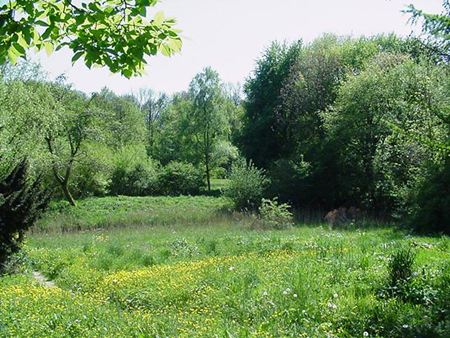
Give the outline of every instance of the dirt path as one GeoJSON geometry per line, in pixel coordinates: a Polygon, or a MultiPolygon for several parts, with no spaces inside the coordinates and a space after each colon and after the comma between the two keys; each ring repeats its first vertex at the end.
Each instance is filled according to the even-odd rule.
{"type": "Polygon", "coordinates": [[[45,277],[38,272],[34,271],[32,273],[35,280],[36,280],[41,284],[46,287],[53,288],[53,287],[57,287],[52,281],[48,281],[45,277]]]}

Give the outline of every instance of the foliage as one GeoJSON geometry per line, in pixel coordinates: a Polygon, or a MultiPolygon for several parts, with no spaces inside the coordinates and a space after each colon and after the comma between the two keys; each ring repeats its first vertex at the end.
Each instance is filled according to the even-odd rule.
{"type": "Polygon", "coordinates": [[[432,14],[426,13],[411,4],[405,12],[410,14],[412,23],[416,23],[422,20],[422,32],[428,35],[430,40],[435,46],[435,53],[442,57],[446,62],[450,62],[450,19],[449,21],[450,13],[450,2],[447,0],[443,0],[444,11],[440,14],[432,14]]]}
{"type": "Polygon", "coordinates": [[[337,172],[341,186],[340,190],[347,193],[346,201],[373,210],[387,210],[396,204],[406,203],[399,198],[404,195],[401,190],[407,187],[414,188],[414,184],[423,177],[423,173],[430,162],[437,161],[438,157],[422,144],[404,136],[390,126],[394,124],[411,134],[437,140],[444,140],[446,133],[437,112],[447,110],[448,101],[445,97],[446,89],[442,82],[446,74],[438,67],[425,63],[416,63],[404,55],[392,54],[379,54],[360,74],[351,77],[341,86],[338,97],[332,108],[322,114],[330,140],[339,155],[337,172]]]}
{"type": "Polygon", "coordinates": [[[96,123],[102,142],[111,148],[116,149],[138,143],[142,143],[145,138],[145,127],[143,124],[143,117],[139,109],[130,97],[124,96],[118,96],[108,89],[104,87],[100,92],[93,95],[90,101],[98,113],[100,121],[96,121],[96,123]]]}
{"type": "Polygon", "coordinates": [[[161,127],[161,116],[168,106],[170,101],[169,96],[164,93],[157,93],[150,89],[141,89],[137,94],[133,94],[132,98],[136,103],[144,117],[145,124],[147,132],[147,137],[148,143],[147,148],[147,152],[150,157],[155,157],[155,146],[161,127]]]}
{"type": "Polygon", "coordinates": [[[264,53],[260,60],[257,61],[257,66],[253,73],[253,76],[249,78],[243,89],[248,97],[244,104],[245,110],[243,128],[240,140],[241,148],[245,157],[254,161],[257,166],[266,168],[270,160],[278,158],[281,154],[283,148],[282,140],[278,137],[277,121],[275,109],[281,104],[280,91],[287,76],[289,75],[291,68],[295,63],[302,46],[301,42],[297,42],[291,46],[274,42],[264,53]]]}
{"type": "Polygon", "coordinates": [[[113,195],[143,196],[147,195],[156,194],[158,187],[159,166],[155,162],[148,158],[138,149],[130,147],[127,147],[120,150],[116,156],[115,162],[113,165],[109,187],[109,191],[113,195]]]}
{"type": "Polygon", "coordinates": [[[201,189],[204,185],[204,178],[202,172],[189,163],[177,162],[173,161],[166,165],[162,170],[158,177],[158,190],[160,194],[172,196],[183,195],[194,195],[199,194],[201,189]]]}
{"type": "Polygon", "coordinates": [[[19,250],[24,238],[25,232],[33,225],[47,205],[49,200],[49,195],[48,191],[42,191],[40,185],[40,178],[32,182],[27,182],[28,174],[28,165],[25,161],[21,161],[12,171],[9,175],[0,181],[0,272],[2,272],[4,265],[11,256],[19,250]]]}
{"type": "Polygon", "coordinates": [[[258,210],[259,210],[260,216],[264,226],[270,229],[287,229],[293,226],[293,214],[289,210],[290,206],[287,203],[279,204],[276,198],[272,200],[262,198],[261,205],[258,210]]]}
{"type": "Polygon", "coordinates": [[[189,86],[189,93],[193,101],[192,110],[189,120],[189,133],[193,134],[194,147],[197,152],[197,156],[202,159],[205,169],[208,191],[211,191],[211,170],[213,166],[212,159],[213,153],[218,141],[229,133],[229,127],[224,108],[225,98],[223,93],[221,81],[218,73],[210,68],[205,68],[202,72],[196,75],[189,86]]]}
{"type": "Polygon", "coordinates": [[[422,183],[417,192],[414,201],[416,206],[409,222],[410,226],[421,232],[437,233],[441,232],[446,234],[450,234],[450,217],[449,213],[450,203],[450,195],[447,188],[450,186],[450,166],[448,161],[442,168],[434,169],[429,178],[422,183]]]}
{"type": "Polygon", "coordinates": [[[49,154],[51,165],[51,170],[55,179],[60,186],[66,198],[72,206],[76,205],[75,201],[70,191],[69,183],[74,165],[83,152],[86,141],[91,137],[93,121],[96,110],[92,108],[91,101],[79,93],[72,91],[68,87],[58,83],[52,84],[47,84],[37,84],[37,88],[44,86],[41,90],[45,91],[47,86],[52,99],[46,102],[48,110],[54,114],[54,119],[55,123],[50,124],[43,132],[42,136],[49,154]]]}
{"type": "Polygon", "coordinates": [[[251,161],[247,163],[242,157],[233,163],[229,177],[229,185],[224,189],[224,194],[232,200],[236,209],[241,210],[258,208],[261,203],[264,191],[270,181],[266,178],[264,170],[257,168],[251,161]]]}
{"type": "Polygon", "coordinates": [[[146,63],[144,57],[155,55],[159,51],[168,56],[180,51],[182,45],[178,30],[173,28],[175,19],[165,18],[162,12],[158,12],[151,21],[146,20],[147,10],[157,4],[157,0],[132,1],[118,0],[101,0],[76,2],[71,0],[41,0],[39,1],[9,1],[0,7],[0,63],[4,63],[7,57],[12,63],[16,63],[18,57],[26,58],[26,49],[34,47],[40,50],[45,49],[48,54],[67,46],[75,53],[72,59],[75,63],[79,58],[84,58],[84,63],[90,68],[95,65],[106,66],[114,73],[119,73],[129,78],[136,74],[142,74],[146,63]]]}

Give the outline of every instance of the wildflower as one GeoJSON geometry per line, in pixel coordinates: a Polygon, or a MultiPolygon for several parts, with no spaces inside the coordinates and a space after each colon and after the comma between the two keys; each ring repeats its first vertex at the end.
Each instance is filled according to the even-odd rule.
{"type": "Polygon", "coordinates": [[[263,293],[263,296],[267,296],[268,294],[265,290],[263,293]]]}
{"type": "Polygon", "coordinates": [[[293,295],[294,298],[297,298],[298,296],[295,292],[293,295]]]}
{"type": "Polygon", "coordinates": [[[333,296],[335,297],[333,298],[338,298],[338,294],[336,293],[335,292],[333,296]]]}
{"type": "Polygon", "coordinates": [[[364,337],[368,337],[369,335],[370,334],[366,331],[364,331],[363,334],[364,337]]]}
{"type": "Polygon", "coordinates": [[[330,302],[326,305],[329,305],[327,306],[333,309],[336,309],[337,307],[337,305],[330,302]]]}
{"type": "Polygon", "coordinates": [[[233,271],[234,270],[234,266],[230,266],[229,269],[229,271],[233,271]]]}
{"type": "Polygon", "coordinates": [[[408,324],[404,324],[402,327],[406,329],[410,326],[408,324]]]}

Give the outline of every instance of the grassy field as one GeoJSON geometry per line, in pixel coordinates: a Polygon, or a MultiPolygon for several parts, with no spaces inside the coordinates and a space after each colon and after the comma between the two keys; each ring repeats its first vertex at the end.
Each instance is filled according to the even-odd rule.
{"type": "Polygon", "coordinates": [[[75,212],[56,206],[39,224],[39,228],[29,237],[22,253],[16,257],[16,273],[0,278],[0,336],[11,337],[450,337],[450,239],[446,237],[418,237],[399,230],[384,227],[343,230],[329,230],[327,226],[297,226],[287,231],[262,230],[253,217],[226,212],[229,203],[222,198],[204,197],[154,198],[121,198],[94,199],[83,201],[75,212]],[[32,277],[31,271],[38,271],[55,283],[57,287],[45,287],[32,277]]]}

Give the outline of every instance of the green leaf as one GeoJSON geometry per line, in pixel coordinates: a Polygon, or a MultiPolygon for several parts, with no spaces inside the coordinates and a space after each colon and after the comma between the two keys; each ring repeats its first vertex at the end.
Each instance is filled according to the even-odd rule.
{"type": "Polygon", "coordinates": [[[182,43],[181,40],[177,39],[172,39],[170,40],[169,40],[168,44],[174,52],[180,52],[182,47],[182,43]]]}
{"type": "Polygon", "coordinates": [[[45,22],[41,20],[37,20],[39,21],[34,22],[34,25],[46,27],[50,26],[45,22]]]}
{"type": "Polygon", "coordinates": [[[84,52],[79,52],[77,53],[73,56],[71,60],[72,62],[73,63],[74,63],[84,55],[84,52]]]}
{"type": "Polygon", "coordinates": [[[17,55],[25,55],[26,53],[25,49],[18,43],[14,43],[13,45],[16,50],[19,54],[17,55]]]}
{"type": "Polygon", "coordinates": [[[170,56],[172,55],[172,51],[170,47],[166,45],[161,45],[160,48],[161,53],[165,56],[170,56]]]}
{"type": "Polygon", "coordinates": [[[53,43],[49,41],[45,41],[47,42],[44,42],[44,48],[48,56],[50,56],[52,53],[54,49],[53,43]]]}
{"type": "Polygon", "coordinates": [[[14,65],[17,63],[17,55],[11,50],[13,49],[9,49],[8,52],[8,58],[10,62],[14,65]]]}
{"type": "Polygon", "coordinates": [[[159,26],[164,22],[165,16],[163,12],[160,12],[156,13],[153,19],[153,24],[159,26]]]}

